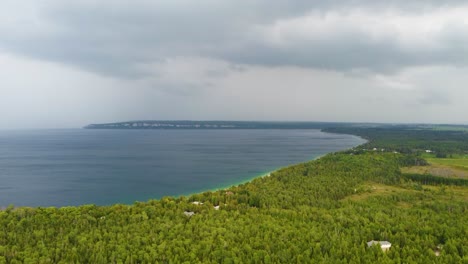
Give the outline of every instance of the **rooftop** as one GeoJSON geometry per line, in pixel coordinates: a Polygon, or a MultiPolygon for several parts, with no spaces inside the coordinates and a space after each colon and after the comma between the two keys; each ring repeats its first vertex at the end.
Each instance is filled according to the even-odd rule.
{"type": "Polygon", "coordinates": [[[387,241],[377,241],[373,240],[368,242],[367,243],[367,244],[370,248],[373,245],[378,244],[382,247],[380,248],[389,248],[391,247],[391,243],[387,241]]]}

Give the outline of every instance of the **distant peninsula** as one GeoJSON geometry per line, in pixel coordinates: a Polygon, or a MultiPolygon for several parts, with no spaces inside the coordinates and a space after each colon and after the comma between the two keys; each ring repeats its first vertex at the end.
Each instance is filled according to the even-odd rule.
{"type": "Polygon", "coordinates": [[[349,126],[349,123],[316,122],[268,122],[246,121],[172,121],[142,120],[131,121],[111,123],[91,124],[84,127],[86,129],[322,129],[330,127],[334,127],[349,126]]]}
{"type": "Polygon", "coordinates": [[[403,124],[373,123],[333,122],[299,121],[206,121],[184,120],[135,120],[130,121],[107,123],[90,124],[84,127],[84,129],[319,129],[326,132],[337,133],[341,133],[341,129],[346,128],[350,134],[356,134],[355,130],[366,129],[395,129],[414,130],[416,129],[444,131],[468,131],[468,125],[454,124],[426,124],[422,123],[416,124],[403,124]]]}

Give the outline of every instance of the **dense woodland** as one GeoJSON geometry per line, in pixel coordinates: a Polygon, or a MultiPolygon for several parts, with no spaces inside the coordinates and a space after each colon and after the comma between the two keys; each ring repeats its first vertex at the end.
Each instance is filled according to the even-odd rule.
{"type": "Polygon", "coordinates": [[[398,140],[404,133],[400,131],[382,131],[361,129],[353,134],[363,135],[371,141],[365,146],[347,151],[327,155],[318,160],[295,165],[276,171],[270,175],[230,189],[198,194],[188,197],[166,198],[130,205],[97,206],[91,205],[57,208],[16,208],[12,206],[0,212],[0,263],[468,263],[468,188],[465,181],[438,182],[437,178],[420,178],[401,174],[400,166],[424,165],[424,160],[416,154],[421,149],[430,148],[449,153],[466,151],[467,135],[448,132],[445,138],[432,132],[415,130],[398,140]],[[391,249],[385,253],[377,246],[368,247],[366,243],[371,240],[385,240],[392,243],[391,249]],[[371,147],[404,150],[412,154],[362,150],[371,147]],[[183,212],[195,212],[191,217],[183,212]]]}

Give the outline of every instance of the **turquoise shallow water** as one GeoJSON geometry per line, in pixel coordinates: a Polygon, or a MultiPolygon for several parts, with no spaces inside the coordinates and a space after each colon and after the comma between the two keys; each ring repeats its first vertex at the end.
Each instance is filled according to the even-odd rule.
{"type": "Polygon", "coordinates": [[[95,130],[60,130],[0,131],[0,207],[12,204],[16,206],[63,206],[87,204],[107,205],[117,203],[129,203],[168,196],[174,196],[225,187],[242,182],[284,166],[313,159],[330,152],[346,149],[364,143],[363,139],[353,136],[322,133],[318,130],[276,130],[270,129],[256,130],[252,129],[246,130],[95,130]]]}

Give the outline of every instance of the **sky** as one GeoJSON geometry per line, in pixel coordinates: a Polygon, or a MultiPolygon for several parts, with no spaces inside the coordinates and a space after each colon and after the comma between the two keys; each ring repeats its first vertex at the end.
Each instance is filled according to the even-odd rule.
{"type": "Polygon", "coordinates": [[[2,0],[0,11],[0,128],[72,128],[94,123],[135,120],[246,120],[420,123],[468,123],[468,3],[464,1],[355,0],[351,1],[285,0],[103,0],[99,1],[27,0],[2,0]]]}

